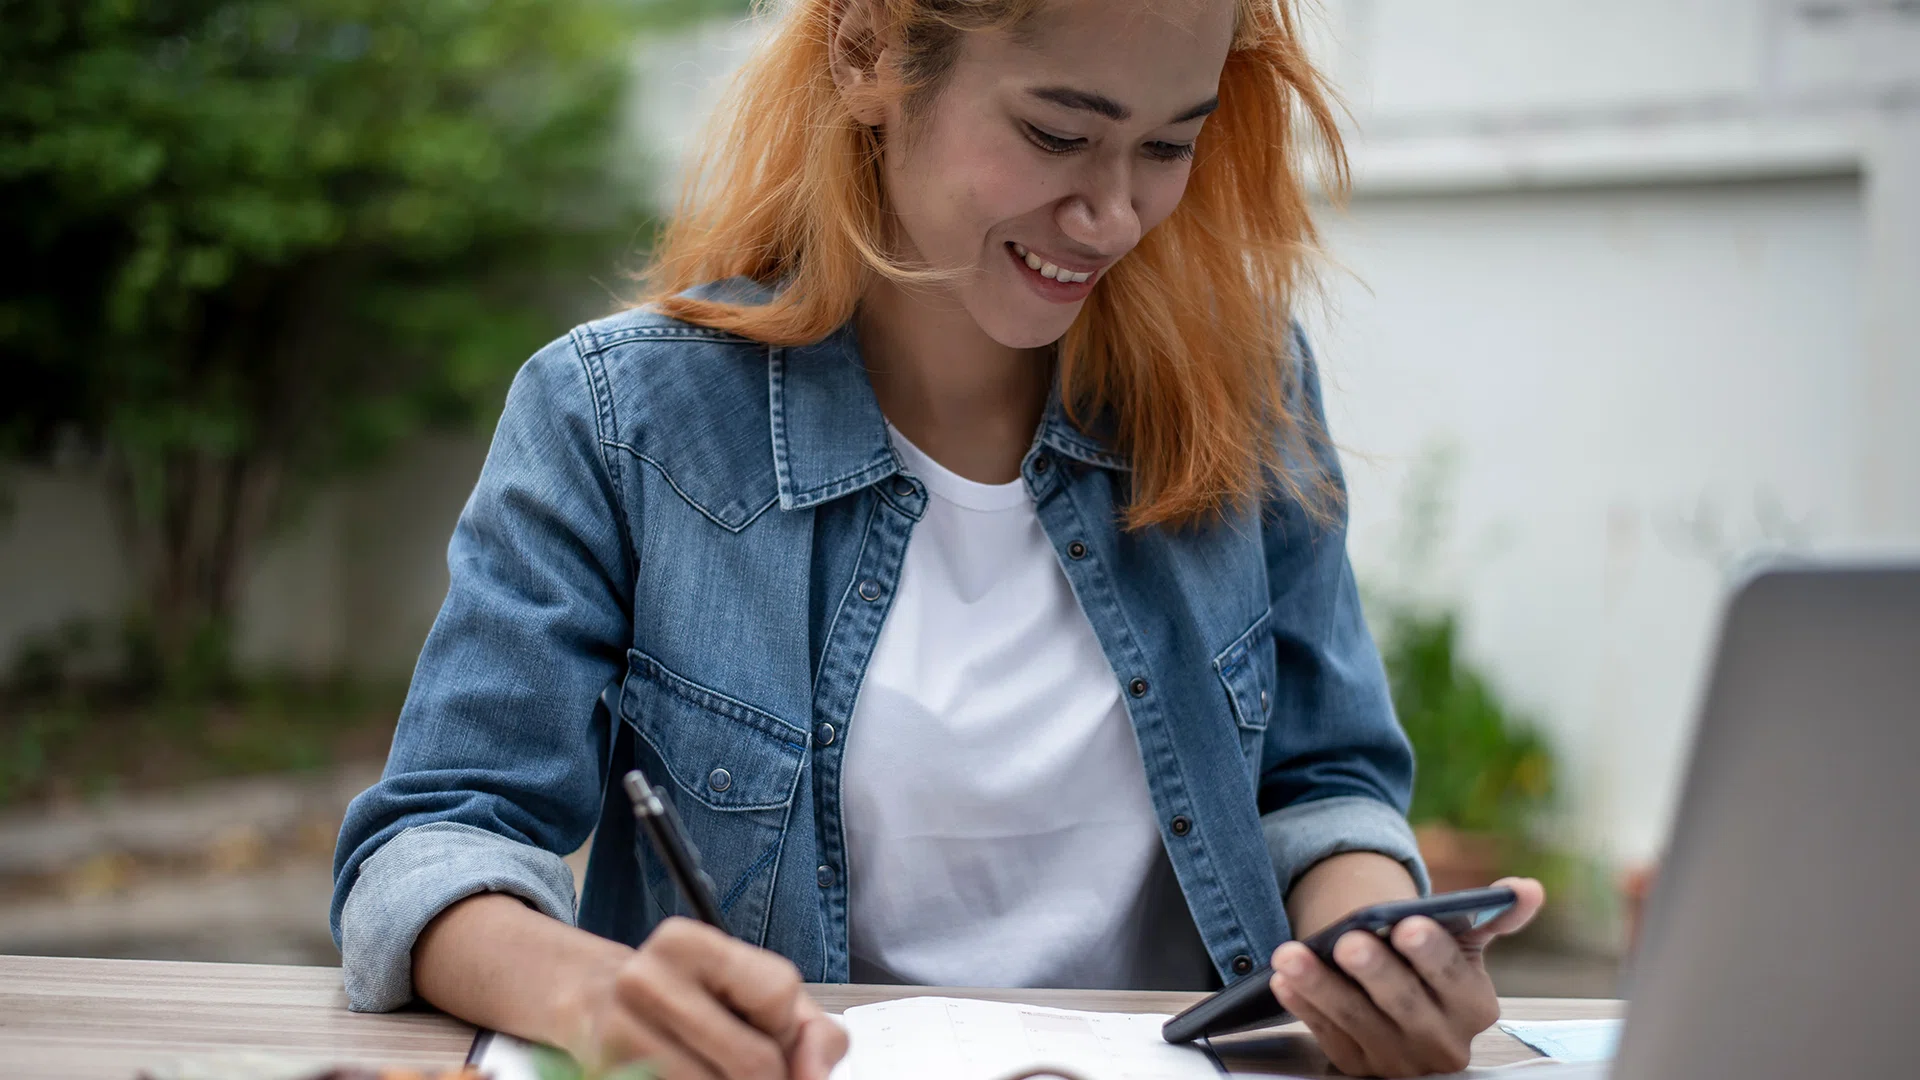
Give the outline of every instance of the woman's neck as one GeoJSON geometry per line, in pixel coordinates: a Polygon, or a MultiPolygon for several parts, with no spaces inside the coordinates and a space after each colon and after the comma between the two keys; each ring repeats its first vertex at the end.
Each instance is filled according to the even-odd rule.
{"type": "Polygon", "coordinates": [[[907,439],[947,469],[979,483],[1005,483],[1018,479],[1020,461],[1029,447],[1046,402],[1053,373],[1049,349],[1011,349],[989,338],[959,303],[931,292],[904,289],[884,277],[865,295],[855,320],[863,359],[883,414],[907,439]]]}

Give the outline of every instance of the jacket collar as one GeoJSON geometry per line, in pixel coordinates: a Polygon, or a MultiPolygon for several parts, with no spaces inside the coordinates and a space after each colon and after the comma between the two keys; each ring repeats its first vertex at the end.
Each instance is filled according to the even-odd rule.
{"type": "Polygon", "coordinates": [[[771,346],[768,367],[771,436],[779,502],[783,510],[805,508],[840,497],[895,473],[900,469],[886,432],[885,421],[860,358],[851,320],[821,341],[803,346],[771,346]]]}
{"type": "MultiPolygon", "coordinates": [[[[903,468],[887,437],[886,424],[864,368],[851,319],[821,341],[801,346],[771,346],[768,367],[771,439],[780,507],[786,510],[805,508],[829,501],[893,475],[903,468]]],[[[1066,417],[1057,382],[1051,391],[1028,458],[1042,445],[1061,455],[1101,468],[1125,470],[1128,463],[1102,440],[1077,429],[1066,417]]]]}

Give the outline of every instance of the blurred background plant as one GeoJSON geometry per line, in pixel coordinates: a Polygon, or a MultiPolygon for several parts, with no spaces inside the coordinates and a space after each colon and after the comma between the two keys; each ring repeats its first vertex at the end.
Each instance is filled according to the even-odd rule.
{"type": "Polygon", "coordinates": [[[543,1047],[536,1047],[531,1054],[540,1080],[654,1080],[654,1071],[643,1063],[635,1063],[606,1070],[597,1070],[582,1065],[566,1054],[543,1047]]]}
{"type": "Polygon", "coordinates": [[[1510,870],[1539,870],[1544,851],[1536,832],[1555,795],[1557,763],[1535,720],[1516,709],[1463,650],[1461,620],[1442,567],[1441,549],[1449,532],[1455,450],[1439,445],[1423,456],[1406,477],[1394,539],[1396,576],[1391,582],[1372,582],[1366,599],[1398,717],[1414,750],[1418,770],[1409,815],[1438,891],[1477,887],[1510,870]]]}
{"type": "Polygon", "coordinates": [[[646,162],[624,135],[636,39],[745,4],[736,0],[14,0],[0,9],[0,277],[0,341],[8,389],[0,398],[0,463],[62,466],[103,480],[131,587],[123,619],[68,620],[17,651],[0,697],[0,804],[31,790],[38,775],[107,770],[113,744],[147,734],[217,771],[289,767],[327,755],[311,745],[324,732],[391,725],[395,688],[363,692],[332,683],[296,694],[270,674],[235,675],[235,604],[262,543],[293,525],[322,486],[374,465],[423,430],[483,431],[493,423],[516,366],[560,327],[615,306],[613,283],[646,246],[651,207],[646,162]],[[229,725],[194,702],[245,714],[229,725]]]}
{"type": "Polygon", "coordinates": [[[1490,832],[1518,832],[1553,793],[1554,763],[1549,749],[1530,723],[1516,716],[1473,665],[1458,655],[1459,623],[1454,611],[1425,613],[1409,610],[1396,613],[1388,622],[1385,660],[1398,713],[1423,769],[1410,814],[1415,822],[1441,822],[1459,829],[1490,832]]]}
{"type": "Polygon", "coordinates": [[[375,462],[418,430],[491,424],[516,365],[582,308],[612,306],[585,285],[614,275],[646,233],[646,184],[618,136],[636,34],[723,6],[700,0],[170,0],[16,0],[0,7],[0,247],[0,348],[8,357],[8,392],[0,402],[0,450],[22,460],[79,459],[103,469],[139,597],[122,642],[129,684],[203,693],[229,680],[233,618],[241,576],[265,535],[289,522],[319,484],[375,462]]]}

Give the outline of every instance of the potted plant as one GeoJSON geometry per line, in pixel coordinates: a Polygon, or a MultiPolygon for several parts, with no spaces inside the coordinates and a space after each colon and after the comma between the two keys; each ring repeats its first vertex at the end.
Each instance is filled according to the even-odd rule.
{"type": "Polygon", "coordinates": [[[1388,605],[1381,627],[1382,652],[1394,704],[1416,758],[1416,780],[1409,814],[1436,892],[1484,886],[1526,855],[1529,824],[1553,794],[1556,767],[1548,746],[1530,722],[1514,713],[1481,673],[1459,655],[1459,624],[1454,611],[1401,602],[1388,605]]]}

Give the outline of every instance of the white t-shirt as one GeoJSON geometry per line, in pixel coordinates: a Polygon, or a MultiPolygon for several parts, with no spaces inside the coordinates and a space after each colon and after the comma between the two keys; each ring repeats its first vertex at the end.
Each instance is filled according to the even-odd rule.
{"type": "Polygon", "coordinates": [[[968,480],[940,466],[890,427],[896,450],[931,495],[909,543],[900,582],[868,667],[847,732],[842,786],[849,855],[851,978],[856,981],[1012,987],[1189,988],[1205,986],[1212,971],[1164,851],[1135,736],[1114,675],[1057,559],[1022,481],[990,486],[968,480]]]}

